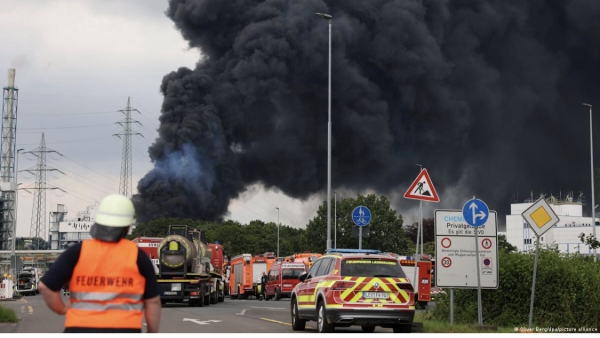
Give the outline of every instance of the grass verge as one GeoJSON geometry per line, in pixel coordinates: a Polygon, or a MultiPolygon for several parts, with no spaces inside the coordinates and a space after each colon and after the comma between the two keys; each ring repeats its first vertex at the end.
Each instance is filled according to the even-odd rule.
{"type": "Polygon", "coordinates": [[[472,325],[468,325],[460,324],[451,325],[447,322],[436,321],[431,319],[431,315],[427,312],[417,312],[414,321],[423,323],[423,333],[477,333],[481,332],[496,333],[515,333],[514,328],[502,327],[498,327],[497,331],[493,330],[479,330],[476,324],[472,325]]]}
{"type": "Polygon", "coordinates": [[[0,323],[14,323],[18,322],[18,318],[14,311],[13,310],[9,308],[3,307],[0,304],[0,323]]]}

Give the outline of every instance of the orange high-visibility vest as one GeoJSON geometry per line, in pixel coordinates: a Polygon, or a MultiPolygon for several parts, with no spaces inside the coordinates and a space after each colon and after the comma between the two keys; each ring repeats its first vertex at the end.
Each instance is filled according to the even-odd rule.
{"type": "Polygon", "coordinates": [[[83,241],[79,259],[75,267],[69,284],[71,305],[66,314],[65,327],[100,328],[122,328],[141,329],[143,316],[143,296],[145,288],[145,278],[140,274],[137,263],[138,249],[137,245],[123,238],[117,243],[106,242],[92,239],[83,241]]]}

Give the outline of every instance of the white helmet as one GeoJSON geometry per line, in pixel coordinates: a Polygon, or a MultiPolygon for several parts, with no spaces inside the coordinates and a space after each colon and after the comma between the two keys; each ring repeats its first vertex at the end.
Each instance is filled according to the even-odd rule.
{"type": "Polygon", "coordinates": [[[103,198],[99,205],[95,221],[97,224],[109,227],[128,227],[135,223],[135,210],[132,201],[124,195],[117,194],[113,194],[103,198]]]}

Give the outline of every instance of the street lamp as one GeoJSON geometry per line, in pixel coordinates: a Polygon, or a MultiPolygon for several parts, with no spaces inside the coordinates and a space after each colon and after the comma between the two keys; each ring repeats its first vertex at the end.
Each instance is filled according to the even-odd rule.
{"type": "Polygon", "coordinates": [[[334,248],[337,248],[337,195],[336,191],[333,191],[334,195],[334,248]]]}
{"type": "Polygon", "coordinates": [[[328,87],[328,158],[327,162],[328,166],[328,170],[327,177],[328,175],[327,190],[327,239],[326,248],[327,250],[331,249],[331,225],[330,206],[331,184],[331,40],[332,20],[332,16],[328,14],[320,13],[315,13],[319,17],[328,20],[329,24],[329,50],[328,87]]]}
{"type": "Polygon", "coordinates": [[[12,256],[11,256],[14,260],[13,277],[16,272],[17,264],[15,252],[16,244],[16,229],[18,210],[18,167],[19,153],[25,149],[21,148],[17,150],[15,174],[15,183],[16,187],[15,196],[15,203],[13,227],[12,246],[12,256]]]}
{"type": "MultiPolygon", "coordinates": [[[[583,103],[583,105],[589,107],[590,119],[590,146],[591,168],[591,184],[592,210],[593,236],[596,240],[596,230],[595,211],[595,207],[594,177],[593,154],[592,126],[592,105],[590,104],[583,103]]],[[[594,257],[593,258],[594,262],[598,261],[597,260],[597,254],[595,246],[593,252],[594,257]]]]}
{"type": "Polygon", "coordinates": [[[279,228],[280,224],[279,219],[279,209],[280,211],[279,207],[276,207],[278,214],[277,232],[277,256],[279,259],[279,228]]]}

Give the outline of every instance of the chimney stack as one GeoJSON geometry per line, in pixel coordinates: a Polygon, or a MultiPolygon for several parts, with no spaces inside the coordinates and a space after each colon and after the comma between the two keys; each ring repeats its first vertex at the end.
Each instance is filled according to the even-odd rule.
{"type": "Polygon", "coordinates": [[[8,87],[10,88],[14,88],[15,76],[15,70],[14,68],[10,68],[9,70],[8,68],[8,87]]]}

